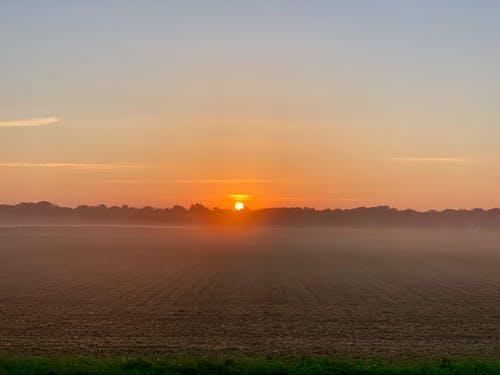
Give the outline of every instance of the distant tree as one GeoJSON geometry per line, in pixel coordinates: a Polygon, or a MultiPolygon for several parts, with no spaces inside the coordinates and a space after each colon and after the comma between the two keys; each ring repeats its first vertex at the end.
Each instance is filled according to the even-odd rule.
{"type": "Polygon", "coordinates": [[[190,213],[195,214],[206,214],[210,213],[210,209],[203,205],[199,203],[194,203],[196,204],[192,204],[189,210],[190,213]]]}

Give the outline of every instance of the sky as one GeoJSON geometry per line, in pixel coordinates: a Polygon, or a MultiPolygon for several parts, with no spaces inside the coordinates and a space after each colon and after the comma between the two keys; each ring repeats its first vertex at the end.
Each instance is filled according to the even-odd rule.
{"type": "Polygon", "coordinates": [[[0,3],[0,203],[47,200],[62,205],[97,204],[169,207],[197,202],[213,207],[230,208],[235,200],[244,200],[248,207],[305,206],[321,209],[382,205],[423,210],[451,208],[498,207],[500,179],[500,48],[500,1],[407,1],[231,0],[41,1],[13,0],[0,3]]]}

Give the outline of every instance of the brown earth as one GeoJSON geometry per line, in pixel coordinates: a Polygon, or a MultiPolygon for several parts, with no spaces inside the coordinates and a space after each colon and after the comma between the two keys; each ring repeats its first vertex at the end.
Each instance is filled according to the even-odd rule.
{"type": "Polygon", "coordinates": [[[114,227],[0,227],[0,353],[49,354],[241,354],[256,355],[327,354],[345,357],[405,358],[414,357],[500,357],[500,234],[481,232],[309,229],[229,229],[114,227]]]}

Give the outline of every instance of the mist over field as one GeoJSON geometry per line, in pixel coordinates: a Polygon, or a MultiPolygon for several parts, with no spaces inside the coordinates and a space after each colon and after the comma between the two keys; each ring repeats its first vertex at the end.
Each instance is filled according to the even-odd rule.
{"type": "Polygon", "coordinates": [[[129,226],[25,227],[0,227],[0,352],[35,354],[242,354],[255,355],[326,354],[345,357],[408,358],[465,357],[494,358],[499,354],[500,320],[500,234],[491,231],[412,229],[256,228],[188,227],[178,228],[129,226]]]}
{"type": "Polygon", "coordinates": [[[194,226],[295,227],[365,227],[378,228],[382,227],[403,228],[456,228],[468,230],[500,230],[500,209],[455,209],[420,211],[411,209],[399,210],[388,206],[360,207],[348,209],[326,209],[322,210],[306,207],[280,207],[251,210],[241,202],[240,210],[231,209],[211,208],[199,203],[191,204],[189,208],[178,205],[169,208],[119,206],[107,206],[103,204],[95,206],[83,205],[68,207],[59,206],[46,201],[26,202],[13,205],[0,205],[0,224],[9,225],[73,225],[83,224],[96,225],[109,224],[194,226]]]}

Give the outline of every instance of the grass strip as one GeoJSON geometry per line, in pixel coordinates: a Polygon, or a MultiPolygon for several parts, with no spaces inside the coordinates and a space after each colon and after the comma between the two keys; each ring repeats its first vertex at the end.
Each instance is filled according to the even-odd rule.
{"type": "Polygon", "coordinates": [[[367,375],[384,374],[426,375],[439,374],[460,374],[481,375],[500,374],[500,360],[451,360],[392,362],[368,360],[340,360],[323,357],[265,358],[238,357],[234,358],[174,357],[83,357],[76,356],[60,357],[44,357],[0,356],[0,375],[46,375],[65,374],[69,375],[96,374],[135,374],[139,375],[168,374],[239,374],[245,375],[256,374],[299,374],[303,375],[340,374],[344,375],[357,374],[367,375]]]}

